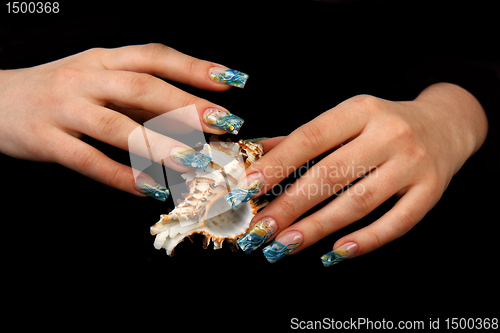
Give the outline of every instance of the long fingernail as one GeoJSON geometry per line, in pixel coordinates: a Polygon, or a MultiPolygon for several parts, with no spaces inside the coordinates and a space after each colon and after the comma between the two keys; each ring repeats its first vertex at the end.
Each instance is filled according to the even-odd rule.
{"type": "Polygon", "coordinates": [[[236,70],[230,69],[223,67],[212,67],[209,71],[209,75],[212,80],[216,82],[241,88],[245,88],[244,87],[249,76],[246,74],[236,70]]]}
{"type": "Polygon", "coordinates": [[[264,177],[260,172],[255,172],[248,176],[242,181],[235,186],[225,197],[226,201],[230,204],[233,210],[237,210],[243,206],[243,204],[256,197],[260,193],[261,187],[264,181],[264,177]]]}
{"type": "Polygon", "coordinates": [[[170,191],[165,187],[161,185],[156,183],[152,178],[142,172],[136,179],[135,184],[136,189],[140,192],[155,199],[162,201],[166,201],[170,194],[170,191]]]}
{"type": "Polygon", "coordinates": [[[173,160],[182,165],[188,167],[196,169],[205,170],[210,163],[212,158],[194,150],[190,148],[177,147],[172,149],[171,156],[173,160]]]}
{"type": "Polygon", "coordinates": [[[352,256],[358,251],[359,247],[357,243],[349,242],[321,256],[321,260],[324,266],[327,267],[334,265],[352,256]]]}
{"type": "Polygon", "coordinates": [[[262,250],[266,258],[270,263],[274,263],[290,253],[299,247],[303,240],[302,234],[298,231],[289,231],[275,240],[275,241],[266,247],[262,250]]]}
{"type": "Polygon", "coordinates": [[[274,219],[269,217],[265,217],[257,222],[251,229],[240,238],[239,238],[237,242],[240,248],[247,254],[252,252],[263,244],[272,237],[272,236],[277,230],[278,226],[274,219]]]}
{"type": "Polygon", "coordinates": [[[239,131],[244,122],[243,119],[227,111],[215,109],[216,108],[209,108],[205,110],[203,118],[205,122],[208,126],[214,127],[227,132],[234,134],[238,134],[239,131]]]}

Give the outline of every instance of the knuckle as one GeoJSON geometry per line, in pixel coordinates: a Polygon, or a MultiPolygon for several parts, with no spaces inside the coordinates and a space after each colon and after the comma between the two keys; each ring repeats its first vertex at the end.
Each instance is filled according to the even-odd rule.
{"type": "Polygon", "coordinates": [[[369,229],[367,230],[366,231],[366,235],[369,241],[368,242],[368,243],[372,244],[371,248],[375,249],[379,248],[384,245],[384,244],[379,236],[375,231],[369,229]]]}
{"type": "Polygon", "coordinates": [[[283,196],[280,197],[281,200],[277,199],[276,201],[278,201],[277,206],[279,212],[278,215],[282,216],[283,221],[287,221],[286,220],[290,221],[290,223],[300,216],[298,209],[299,206],[294,202],[283,196]]]}
{"type": "Polygon", "coordinates": [[[188,74],[189,81],[188,84],[193,85],[194,85],[194,81],[195,81],[198,75],[196,74],[200,72],[200,68],[199,67],[200,62],[199,60],[195,58],[191,58],[188,62],[187,67],[186,65],[186,70],[188,74]]]}
{"type": "Polygon", "coordinates": [[[74,165],[77,165],[79,170],[84,173],[88,173],[91,170],[95,168],[95,167],[98,163],[98,157],[93,150],[78,150],[73,153],[72,160],[74,161],[74,165]]]}
{"type": "Polygon", "coordinates": [[[323,130],[317,125],[313,122],[310,122],[302,126],[296,130],[298,135],[301,142],[302,147],[306,150],[315,149],[324,142],[323,130]]]}
{"type": "Polygon", "coordinates": [[[117,135],[120,129],[118,125],[119,119],[120,119],[120,115],[118,113],[114,112],[109,112],[111,113],[105,113],[98,121],[97,127],[102,134],[106,137],[113,137],[117,135]]]}
{"type": "Polygon", "coordinates": [[[321,180],[333,189],[333,194],[340,190],[345,186],[345,176],[349,175],[349,168],[350,166],[346,164],[343,160],[337,160],[332,162],[327,166],[322,166],[317,168],[317,173],[321,180]]]}
{"type": "Polygon", "coordinates": [[[369,190],[361,184],[357,184],[348,190],[348,193],[351,197],[352,203],[351,210],[355,212],[359,216],[364,216],[371,212],[373,208],[374,198],[374,194],[369,190]],[[362,192],[357,190],[360,186],[363,186],[362,192]]]}
{"type": "Polygon", "coordinates": [[[373,112],[374,111],[376,112],[384,109],[383,102],[382,100],[376,97],[370,95],[366,95],[362,94],[364,95],[359,95],[355,96],[350,99],[349,98],[349,102],[353,108],[357,111],[369,111],[373,112]]]}
{"type": "Polygon", "coordinates": [[[60,86],[64,86],[71,82],[75,81],[76,80],[81,77],[83,71],[79,68],[77,66],[71,65],[65,65],[55,69],[52,73],[52,80],[56,85],[60,86]]]}
{"type": "Polygon", "coordinates": [[[129,92],[132,97],[136,99],[139,99],[147,95],[150,91],[152,87],[153,83],[153,79],[150,75],[146,74],[137,74],[133,75],[128,84],[129,92]]]}
{"type": "Polygon", "coordinates": [[[115,168],[114,170],[110,170],[109,178],[108,176],[107,178],[106,185],[116,188],[119,188],[121,183],[120,172],[119,168],[115,168]]]}
{"type": "Polygon", "coordinates": [[[93,59],[100,58],[105,51],[106,53],[106,49],[105,48],[101,48],[95,47],[97,48],[92,48],[82,52],[82,55],[86,56],[93,59]]]}
{"type": "Polygon", "coordinates": [[[419,143],[413,143],[408,150],[408,154],[410,159],[419,163],[423,161],[429,157],[428,150],[425,146],[419,143]]]}
{"type": "Polygon", "coordinates": [[[202,99],[201,99],[189,94],[186,94],[188,95],[184,97],[181,103],[181,107],[184,108],[185,108],[191,105],[199,105],[204,104],[202,99]]]}
{"type": "Polygon", "coordinates": [[[401,118],[395,118],[391,120],[388,128],[391,128],[391,131],[393,140],[404,140],[413,139],[415,135],[415,131],[412,125],[407,121],[401,118]]]}
{"type": "Polygon", "coordinates": [[[164,54],[170,50],[170,48],[162,44],[158,43],[150,43],[148,44],[142,45],[140,50],[141,52],[142,57],[147,61],[152,61],[156,60],[164,54]]]}
{"type": "Polygon", "coordinates": [[[405,234],[413,228],[416,223],[417,222],[415,217],[412,213],[407,210],[403,210],[398,213],[397,220],[393,228],[394,229],[393,231],[397,237],[399,237],[405,234]]]}
{"type": "Polygon", "coordinates": [[[309,231],[311,231],[313,235],[314,238],[319,239],[323,238],[327,235],[327,231],[324,226],[323,221],[317,219],[313,216],[308,217],[308,225],[309,231]]]}
{"type": "Polygon", "coordinates": [[[263,174],[265,178],[271,181],[276,180],[280,180],[285,177],[288,176],[287,172],[288,168],[285,167],[286,160],[285,160],[278,154],[266,154],[265,159],[267,164],[263,167],[261,160],[258,161],[252,165],[250,170],[254,169],[259,171],[263,174]]]}

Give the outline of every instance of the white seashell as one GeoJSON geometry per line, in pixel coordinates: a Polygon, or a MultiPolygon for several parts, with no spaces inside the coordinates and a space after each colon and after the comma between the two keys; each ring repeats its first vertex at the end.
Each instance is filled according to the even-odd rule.
{"type": "Polygon", "coordinates": [[[182,175],[190,192],[183,195],[185,199],[179,203],[168,215],[161,215],[160,220],[151,227],[151,234],[156,236],[154,244],[156,249],[165,248],[168,255],[172,255],[175,247],[187,237],[197,233],[205,235],[204,248],[212,241],[215,249],[220,249],[224,240],[228,240],[234,248],[238,248],[236,240],[247,231],[250,221],[259,210],[267,205],[268,201],[258,198],[250,201],[241,208],[235,211],[230,206],[223,198],[232,188],[236,186],[239,178],[247,167],[260,158],[263,153],[262,145],[241,140],[237,143],[214,141],[204,145],[200,152],[213,158],[205,171],[199,170],[194,170],[182,175]]]}

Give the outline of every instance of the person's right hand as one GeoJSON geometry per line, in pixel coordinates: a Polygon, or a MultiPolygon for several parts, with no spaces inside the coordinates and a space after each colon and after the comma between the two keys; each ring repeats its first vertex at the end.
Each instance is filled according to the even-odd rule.
{"type": "MultiPolygon", "coordinates": [[[[227,131],[236,134],[243,121],[220,106],[187,93],[154,76],[157,76],[211,91],[224,91],[233,86],[243,87],[248,76],[240,72],[230,70],[218,64],[197,59],[160,44],[139,45],[112,49],[93,49],[56,61],[31,68],[0,71],[0,151],[13,157],[37,161],[56,162],[110,186],[138,195],[144,195],[140,187],[136,186],[131,168],[114,161],[95,148],[80,140],[84,134],[117,147],[129,150],[129,134],[145,121],[172,110],[195,104],[199,119],[183,119],[184,123],[196,122],[201,123],[203,132],[221,134],[227,131]],[[232,122],[225,122],[229,117],[232,122]]],[[[178,171],[189,171],[184,159],[175,159],[177,148],[190,148],[180,142],[143,128],[146,132],[153,155],[174,157],[163,160],[164,164],[178,171]]],[[[148,158],[148,152],[144,151],[142,155],[148,158]]]]}

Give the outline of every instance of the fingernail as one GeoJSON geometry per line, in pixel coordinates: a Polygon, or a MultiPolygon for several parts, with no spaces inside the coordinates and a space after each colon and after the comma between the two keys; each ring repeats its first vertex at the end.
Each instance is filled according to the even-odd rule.
{"type": "Polygon", "coordinates": [[[256,143],[260,141],[266,140],[270,138],[268,137],[260,137],[256,138],[248,139],[244,140],[245,142],[256,143]]]}
{"type": "Polygon", "coordinates": [[[244,120],[237,116],[227,111],[215,109],[216,108],[209,108],[205,110],[203,118],[205,122],[208,126],[214,127],[227,132],[234,134],[238,134],[239,131],[244,122],[244,120]]]}
{"type": "Polygon", "coordinates": [[[240,248],[247,254],[252,252],[263,244],[272,237],[272,236],[277,230],[278,226],[274,219],[269,217],[265,217],[257,222],[251,229],[240,238],[239,238],[237,242],[240,248]]]}
{"type": "Polygon", "coordinates": [[[264,181],[264,176],[259,172],[255,172],[246,177],[246,178],[235,186],[225,197],[226,201],[230,204],[233,210],[237,210],[243,206],[243,204],[256,197],[260,192],[261,186],[264,181]]]}
{"type": "Polygon", "coordinates": [[[204,171],[210,163],[212,158],[194,150],[195,149],[179,147],[172,148],[171,156],[173,160],[182,165],[190,168],[199,169],[204,171]]]}
{"type": "Polygon", "coordinates": [[[359,247],[357,243],[349,242],[337,248],[332,251],[325,254],[320,258],[324,266],[327,267],[334,265],[352,256],[358,251],[359,247]]]}
{"type": "Polygon", "coordinates": [[[144,194],[153,198],[164,202],[170,196],[170,191],[165,187],[161,185],[156,183],[152,178],[142,172],[136,179],[135,184],[136,189],[143,194],[144,194]]]}
{"type": "Polygon", "coordinates": [[[266,258],[270,263],[274,263],[298,248],[303,240],[302,234],[298,231],[289,231],[275,240],[275,241],[266,247],[262,250],[266,258]]]}
{"type": "Polygon", "coordinates": [[[245,88],[244,87],[249,76],[247,74],[240,72],[236,70],[230,69],[223,67],[212,67],[209,71],[209,75],[212,80],[216,82],[241,88],[245,88]]]}

